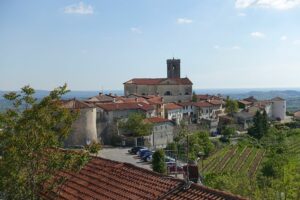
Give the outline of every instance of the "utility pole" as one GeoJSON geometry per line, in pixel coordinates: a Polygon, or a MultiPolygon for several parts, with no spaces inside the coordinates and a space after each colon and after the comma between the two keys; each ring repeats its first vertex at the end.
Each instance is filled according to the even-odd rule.
{"type": "Polygon", "coordinates": [[[187,183],[189,183],[189,142],[188,133],[187,136],[187,183]]]}

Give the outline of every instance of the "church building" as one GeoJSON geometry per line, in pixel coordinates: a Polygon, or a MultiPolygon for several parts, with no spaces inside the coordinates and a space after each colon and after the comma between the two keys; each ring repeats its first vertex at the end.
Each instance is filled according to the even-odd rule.
{"type": "Polygon", "coordinates": [[[191,101],[192,97],[192,82],[187,78],[181,78],[180,73],[180,59],[173,59],[167,59],[167,78],[135,78],[128,81],[124,83],[124,95],[127,96],[132,95],[132,94],[145,96],[152,95],[158,95],[163,97],[165,103],[172,102],[182,102],[191,101]]]}

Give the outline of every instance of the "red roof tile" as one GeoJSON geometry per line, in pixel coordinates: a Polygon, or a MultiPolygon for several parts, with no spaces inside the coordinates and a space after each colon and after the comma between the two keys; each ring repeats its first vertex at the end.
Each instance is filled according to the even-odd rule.
{"type": "Polygon", "coordinates": [[[178,104],[178,105],[183,106],[190,106],[194,105],[194,102],[181,102],[179,103],[178,104]]]}
{"type": "Polygon", "coordinates": [[[95,104],[99,107],[107,111],[124,110],[136,110],[138,109],[146,111],[154,110],[153,106],[142,102],[132,102],[128,103],[111,103],[95,104]]]}
{"type": "Polygon", "coordinates": [[[211,98],[211,95],[205,94],[206,95],[198,94],[200,95],[196,95],[198,100],[207,100],[211,98]]]}
{"type": "Polygon", "coordinates": [[[93,106],[83,101],[80,101],[75,99],[71,99],[69,100],[61,100],[62,105],[64,108],[73,109],[77,109],[92,108],[93,106]]]}
{"type": "Polygon", "coordinates": [[[245,100],[239,100],[238,102],[245,105],[251,105],[253,103],[245,100]]]}
{"type": "Polygon", "coordinates": [[[164,108],[167,110],[171,110],[182,109],[182,106],[179,105],[174,103],[168,103],[166,104],[165,104],[164,108]]]}
{"type": "Polygon", "coordinates": [[[160,85],[158,84],[167,85],[173,85],[171,84],[180,85],[190,85],[193,83],[187,78],[135,78],[123,83],[125,84],[129,84],[146,85],[160,85]]]}
{"type": "Polygon", "coordinates": [[[280,97],[276,97],[271,99],[273,101],[284,101],[286,100],[280,97]]]}
{"type": "Polygon", "coordinates": [[[172,122],[169,120],[164,118],[156,117],[151,117],[153,118],[148,118],[144,120],[151,123],[159,123],[172,122]]]}
{"type": "Polygon", "coordinates": [[[221,105],[225,104],[225,102],[221,100],[217,100],[213,99],[214,100],[209,100],[209,103],[215,105],[221,105]]]}
{"type": "Polygon", "coordinates": [[[298,111],[294,113],[294,117],[296,118],[300,118],[300,111],[298,111]]]}
{"type": "Polygon", "coordinates": [[[183,180],[177,179],[159,174],[127,163],[122,163],[98,157],[94,157],[78,172],[60,172],[56,175],[56,179],[60,177],[65,178],[65,182],[57,188],[49,192],[45,191],[41,193],[41,197],[46,200],[55,199],[61,200],[64,199],[70,200],[81,199],[91,199],[104,200],[108,199],[115,200],[132,200],[143,199],[147,200],[162,199],[166,199],[191,200],[195,199],[212,200],[241,200],[244,198],[227,193],[194,184],[191,185],[188,189],[184,189],[185,183],[183,180]]]}
{"type": "Polygon", "coordinates": [[[212,107],[213,105],[205,101],[201,102],[198,102],[194,103],[194,106],[197,107],[212,107]]]}

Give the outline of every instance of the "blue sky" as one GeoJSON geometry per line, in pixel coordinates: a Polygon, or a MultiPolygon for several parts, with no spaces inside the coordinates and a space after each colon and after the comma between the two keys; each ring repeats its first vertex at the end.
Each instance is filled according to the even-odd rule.
{"type": "Polygon", "coordinates": [[[123,89],[122,83],[134,77],[166,77],[166,59],[174,57],[181,59],[181,73],[183,77],[187,76],[194,82],[194,88],[259,88],[300,87],[300,0],[294,0],[143,0],[87,0],[82,1],[60,0],[43,1],[37,0],[1,0],[0,8],[0,90],[16,90],[27,84],[37,89],[52,89],[66,82],[71,90],[82,90],[123,89]]]}

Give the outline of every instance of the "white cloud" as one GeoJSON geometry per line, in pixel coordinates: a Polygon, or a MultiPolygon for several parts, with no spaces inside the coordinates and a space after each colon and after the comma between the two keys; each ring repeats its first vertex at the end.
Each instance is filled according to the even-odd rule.
{"type": "Polygon", "coordinates": [[[282,41],[286,41],[288,38],[288,37],[284,35],[280,37],[281,42],[282,41]]]}
{"type": "Polygon", "coordinates": [[[133,27],[129,30],[131,30],[131,32],[138,34],[142,34],[142,33],[141,29],[136,27],[133,27]]]}
{"type": "Polygon", "coordinates": [[[246,15],[246,13],[241,12],[237,14],[237,15],[241,17],[245,17],[246,15]]]}
{"type": "Polygon", "coordinates": [[[296,7],[300,5],[300,0],[236,0],[235,5],[236,8],[243,8],[254,7],[271,8],[281,10],[285,10],[290,9],[296,7]]]}
{"type": "Polygon", "coordinates": [[[241,47],[237,45],[230,47],[225,47],[217,45],[214,45],[213,48],[217,50],[227,50],[225,51],[230,50],[241,50],[241,47]]]}
{"type": "Polygon", "coordinates": [[[220,46],[218,45],[216,45],[212,48],[216,49],[220,49],[220,46]]]}
{"type": "Polygon", "coordinates": [[[300,40],[294,40],[293,44],[296,45],[300,45],[300,40]]]}
{"type": "Polygon", "coordinates": [[[193,20],[186,18],[178,18],[177,21],[178,24],[189,24],[193,23],[193,20]]]}
{"type": "Polygon", "coordinates": [[[64,13],[69,14],[74,14],[89,15],[94,13],[94,10],[92,6],[91,5],[87,5],[82,2],[80,2],[80,3],[67,6],[64,9],[64,13]]]}
{"type": "Polygon", "coordinates": [[[265,36],[265,34],[260,32],[252,32],[250,35],[255,38],[264,38],[265,36]]]}
{"type": "Polygon", "coordinates": [[[242,47],[235,45],[237,46],[234,46],[230,49],[235,50],[240,50],[241,48],[242,47]]]}

